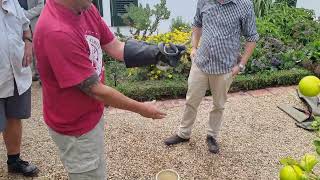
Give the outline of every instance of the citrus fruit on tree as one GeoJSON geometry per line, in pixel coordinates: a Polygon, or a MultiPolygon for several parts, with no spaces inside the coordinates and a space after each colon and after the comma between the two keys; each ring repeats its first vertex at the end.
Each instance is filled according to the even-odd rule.
{"type": "Polygon", "coordinates": [[[301,175],[302,177],[303,172],[301,168],[295,165],[287,165],[283,167],[280,171],[280,180],[300,180],[301,175]]]}

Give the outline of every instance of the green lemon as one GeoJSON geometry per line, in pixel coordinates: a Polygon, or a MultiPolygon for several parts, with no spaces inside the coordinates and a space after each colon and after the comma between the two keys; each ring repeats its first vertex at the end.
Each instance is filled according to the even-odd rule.
{"type": "Polygon", "coordinates": [[[303,172],[300,167],[299,167],[295,165],[288,165],[286,166],[285,166],[281,169],[280,174],[280,180],[299,180],[300,178],[301,175],[302,177],[303,172]]]}
{"type": "Polygon", "coordinates": [[[303,175],[303,171],[299,166],[295,165],[292,166],[298,178],[298,179],[303,175]]]}
{"type": "Polygon", "coordinates": [[[310,97],[317,96],[320,92],[320,79],[314,76],[307,76],[303,78],[302,78],[299,83],[299,89],[301,93],[305,96],[310,97]]]}

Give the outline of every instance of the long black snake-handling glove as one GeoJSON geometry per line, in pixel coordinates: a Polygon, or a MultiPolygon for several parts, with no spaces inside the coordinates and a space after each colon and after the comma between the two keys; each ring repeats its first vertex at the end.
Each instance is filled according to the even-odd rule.
{"type": "Polygon", "coordinates": [[[124,61],[127,68],[136,67],[141,67],[151,65],[155,65],[159,63],[160,62],[162,62],[169,65],[169,66],[176,67],[180,61],[181,57],[185,52],[187,48],[183,45],[174,45],[173,43],[169,43],[169,45],[162,43],[155,45],[143,41],[139,41],[132,39],[130,39],[125,42],[124,53],[124,61]]]}

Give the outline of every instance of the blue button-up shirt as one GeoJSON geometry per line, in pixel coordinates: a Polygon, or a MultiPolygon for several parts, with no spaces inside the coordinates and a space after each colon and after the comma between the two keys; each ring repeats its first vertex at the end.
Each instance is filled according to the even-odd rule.
{"type": "Polygon", "coordinates": [[[2,3],[0,0],[0,98],[4,98],[9,97],[14,95],[14,80],[17,85],[18,93],[21,94],[30,88],[32,81],[32,75],[30,67],[23,67],[22,64],[24,55],[24,51],[25,45],[23,39],[23,31],[29,30],[29,20],[25,16],[23,10],[19,4],[18,0],[2,0],[2,3]]]}
{"type": "Polygon", "coordinates": [[[223,4],[215,0],[198,0],[197,8],[193,26],[200,28],[202,28],[202,35],[199,48],[194,61],[201,70],[209,74],[222,74],[229,73],[234,65],[236,64],[240,49],[240,38],[242,34],[245,37],[247,41],[254,42],[258,40],[259,38],[256,27],[254,10],[253,5],[251,0],[225,0],[223,4]]]}

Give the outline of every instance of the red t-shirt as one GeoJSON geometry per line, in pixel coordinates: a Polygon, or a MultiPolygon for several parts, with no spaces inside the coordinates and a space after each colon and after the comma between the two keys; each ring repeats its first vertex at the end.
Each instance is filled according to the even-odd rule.
{"type": "Polygon", "coordinates": [[[34,47],[37,60],[37,65],[42,82],[44,119],[47,125],[56,132],[67,135],[81,135],[89,131],[94,128],[101,118],[104,108],[104,104],[89,96],[84,93],[76,86],[95,72],[99,75],[101,82],[104,82],[104,69],[101,46],[107,44],[113,40],[114,36],[102,19],[98,11],[93,5],[87,10],[78,15],[74,14],[71,10],[55,2],[55,0],[48,0],[38,21],[34,37],[34,47]]]}

